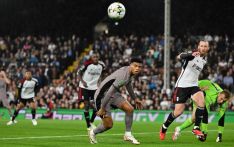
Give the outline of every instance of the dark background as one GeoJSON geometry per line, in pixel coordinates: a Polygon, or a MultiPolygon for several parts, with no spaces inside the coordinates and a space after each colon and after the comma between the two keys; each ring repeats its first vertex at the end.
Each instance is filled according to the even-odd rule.
{"type": "MultiPolygon", "coordinates": [[[[109,23],[111,33],[126,34],[134,33],[140,35],[156,34],[163,33],[164,23],[164,0],[118,0],[125,5],[127,13],[124,19],[120,21],[118,26],[115,26],[113,21],[107,18],[107,6],[115,0],[0,0],[0,35],[21,35],[26,34],[39,35],[37,34],[46,35],[66,35],[77,34],[81,36],[93,38],[93,28],[97,23],[101,21],[109,23]]],[[[171,20],[172,26],[171,30],[172,34],[183,34],[190,33],[196,35],[202,35],[206,33],[224,35],[224,34],[233,35],[234,33],[234,0],[172,0],[172,18],[171,20]]]]}

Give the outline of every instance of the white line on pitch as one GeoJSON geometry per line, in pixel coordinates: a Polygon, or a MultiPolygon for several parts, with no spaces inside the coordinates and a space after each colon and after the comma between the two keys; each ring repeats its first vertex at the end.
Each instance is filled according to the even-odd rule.
{"type": "MultiPolygon", "coordinates": [[[[15,137],[9,138],[11,137],[7,138],[0,138],[0,140],[15,140],[30,139],[41,139],[56,138],[62,138],[77,137],[86,137],[89,135],[85,135],[79,134],[81,135],[72,135],[56,136],[43,136],[27,137],[15,137]]],[[[132,133],[135,134],[143,135],[152,134],[156,134],[159,132],[140,132],[138,133],[132,133]]],[[[124,134],[99,134],[101,135],[97,135],[100,136],[120,136],[124,134]]],[[[234,130],[225,130],[225,132],[234,132],[234,130]]],[[[191,131],[183,131],[183,133],[191,133],[191,131]]],[[[214,132],[218,130],[216,130],[209,130],[209,132],[214,132]]],[[[169,133],[175,133],[173,132],[167,132],[167,133],[171,134],[169,133]]]]}

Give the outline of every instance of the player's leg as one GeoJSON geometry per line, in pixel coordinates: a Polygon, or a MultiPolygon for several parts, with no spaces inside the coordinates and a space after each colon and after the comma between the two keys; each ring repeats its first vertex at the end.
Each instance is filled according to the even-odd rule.
{"type": "Polygon", "coordinates": [[[178,103],[180,104],[175,104],[175,108],[173,112],[172,112],[168,115],[167,119],[163,124],[160,131],[160,139],[163,140],[165,139],[166,132],[168,128],[174,120],[182,114],[185,108],[185,104],[183,103],[178,103]]]}
{"type": "Polygon", "coordinates": [[[80,88],[81,92],[82,90],[82,95],[84,99],[84,115],[87,127],[87,130],[90,130],[90,125],[91,127],[90,122],[90,114],[89,113],[90,105],[89,90],[83,89],[85,88],[80,88]]]}
{"type": "Polygon", "coordinates": [[[175,107],[174,111],[169,114],[166,120],[163,124],[160,130],[160,140],[164,140],[166,135],[166,132],[171,123],[178,117],[182,114],[185,108],[185,102],[187,101],[189,93],[188,92],[188,88],[184,88],[177,87],[174,91],[172,97],[174,104],[175,102],[175,107]]]}
{"type": "Polygon", "coordinates": [[[106,131],[112,128],[113,126],[113,121],[111,116],[103,116],[102,121],[102,123],[97,126],[93,131],[95,135],[106,131]]]}
{"type": "Polygon", "coordinates": [[[95,144],[98,143],[96,139],[96,135],[100,133],[104,132],[112,128],[113,126],[113,121],[111,117],[112,116],[106,116],[104,117],[103,115],[102,121],[95,129],[91,129],[89,132],[89,136],[90,142],[91,144],[95,144]]]}
{"type": "Polygon", "coordinates": [[[118,108],[124,111],[125,113],[125,128],[126,126],[124,138],[125,141],[129,141],[134,144],[139,144],[141,143],[137,140],[135,138],[132,134],[131,132],[133,120],[133,113],[134,109],[133,106],[127,101],[123,99],[125,98],[119,97],[121,98],[116,98],[121,100],[122,98],[122,102],[119,103],[118,108]]]}
{"type": "Polygon", "coordinates": [[[12,117],[12,113],[10,105],[6,97],[2,99],[3,106],[6,108],[7,108],[9,116],[10,116],[10,119],[12,117]]]}
{"type": "Polygon", "coordinates": [[[7,99],[7,97],[3,97],[2,100],[3,105],[6,109],[7,108],[9,116],[12,117],[12,113],[10,105],[7,99]]]}
{"type": "Polygon", "coordinates": [[[31,100],[30,98],[30,102],[29,100],[31,109],[32,118],[32,122],[35,127],[37,124],[37,122],[35,118],[36,114],[36,104],[33,98],[31,100]]]}
{"type": "MultiPolygon", "coordinates": [[[[106,131],[112,128],[113,126],[113,121],[111,115],[111,111],[110,102],[109,102],[106,107],[106,109],[105,107],[106,112],[105,116],[101,116],[102,122],[94,129],[91,128],[90,132],[89,130],[89,136],[90,142],[91,144],[95,144],[97,143],[96,136],[98,134],[106,131]]],[[[100,105],[99,105],[100,103],[98,102],[98,106],[95,107],[98,109],[100,109],[100,105]]],[[[97,102],[96,103],[97,105],[97,102]]]]}
{"type": "Polygon", "coordinates": [[[199,136],[204,136],[201,130],[200,131],[200,126],[203,116],[205,105],[204,95],[202,91],[200,91],[196,92],[196,93],[192,95],[192,98],[193,100],[197,106],[197,108],[195,112],[195,123],[194,127],[192,131],[193,134],[199,136]]]}
{"type": "Polygon", "coordinates": [[[204,137],[199,137],[199,140],[202,141],[206,141],[207,136],[208,132],[208,113],[207,108],[205,108],[203,116],[202,122],[200,126],[201,126],[201,129],[204,135],[204,137]]]}
{"type": "Polygon", "coordinates": [[[176,127],[172,137],[172,141],[173,139],[174,141],[178,139],[178,138],[181,133],[181,131],[182,131],[187,128],[194,124],[195,118],[196,105],[193,105],[193,108],[192,117],[187,119],[184,123],[179,126],[176,127]]]}
{"type": "Polygon", "coordinates": [[[11,119],[7,124],[7,125],[11,125],[14,124],[15,119],[18,115],[19,111],[25,106],[26,102],[27,101],[21,100],[17,105],[17,106],[11,119]]]}
{"type": "Polygon", "coordinates": [[[94,102],[94,98],[95,90],[93,90],[90,92],[90,96],[91,100],[90,98],[90,104],[93,110],[92,115],[90,120],[90,124],[93,129],[96,127],[93,122],[94,122],[94,121],[96,117],[96,113],[97,113],[96,109],[94,105],[95,105],[94,102]]]}

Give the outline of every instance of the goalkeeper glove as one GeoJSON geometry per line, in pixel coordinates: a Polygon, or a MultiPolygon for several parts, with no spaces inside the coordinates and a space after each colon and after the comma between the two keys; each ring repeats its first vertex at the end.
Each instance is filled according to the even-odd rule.
{"type": "Polygon", "coordinates": [[[218,138],[217,136],[216,142],[222,142],[222,133],[218,133],[218,138]]]}

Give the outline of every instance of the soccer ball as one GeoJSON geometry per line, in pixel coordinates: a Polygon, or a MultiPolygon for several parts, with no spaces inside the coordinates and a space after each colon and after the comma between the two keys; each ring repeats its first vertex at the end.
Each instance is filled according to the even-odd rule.
{"type": "Polygon", "coordinates": [[[123,4],[118,2],[113,2],[115,3],[110,4],[107,11],[108,11],[108,14],[109,18],[117,20],[121,19],[125,16],[126,10],[123,4]]]}

